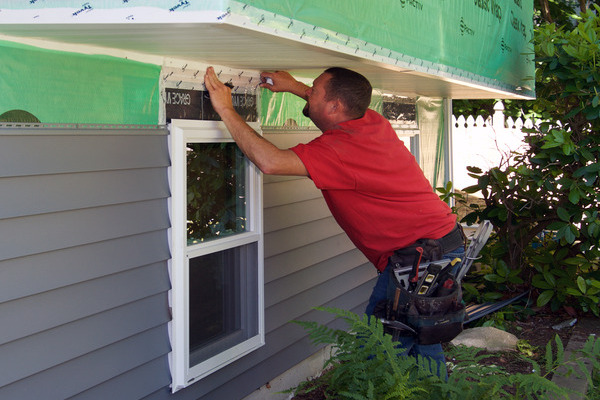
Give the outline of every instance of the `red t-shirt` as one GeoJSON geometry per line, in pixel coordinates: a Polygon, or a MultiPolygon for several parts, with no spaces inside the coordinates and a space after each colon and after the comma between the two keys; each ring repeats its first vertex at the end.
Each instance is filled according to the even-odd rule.
{"type": "Polygon", "coordinates": [[[425,177],[414,157],[399,138],[387,120],[375,111],[369,109],[363,118],[342,123],[335,129],[327,131],[309,143],[297,145],[291,149],[299,156],[316,186],[320,189],[334,217],[352,241],[379,270],[383,270],[394,250],[405,247],[422,238],[438,239],[450,232],[455,225],[456,218],[447,204],[440,200],[425,177]]]}

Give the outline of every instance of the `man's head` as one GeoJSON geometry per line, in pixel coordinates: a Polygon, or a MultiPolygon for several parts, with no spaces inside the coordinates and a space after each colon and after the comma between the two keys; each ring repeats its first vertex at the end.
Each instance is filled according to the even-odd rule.
{"type": "Polygon", "coordinates": [[[314,81],[313,86],[308,92],[308,101],[303,111],[320,129],[329,128],[328,123],[337,123],[353,119],[361,118],[365,113],[371,101],[372,87],[368,80],[359,73],[341,67],[334,67],[326,70],[314,81]]]}
{"type": "Polygon", "coordinates": [[[346,108],[346,113],[355,119],[360,118],[364,115],[371,102],[372,88],[370,83],[363,75],[351,70],[339,67],[332,67],[323,72],[332,76],[328,82],[327,89],[327,95],[328,99],[339,99],[346,108]]]}

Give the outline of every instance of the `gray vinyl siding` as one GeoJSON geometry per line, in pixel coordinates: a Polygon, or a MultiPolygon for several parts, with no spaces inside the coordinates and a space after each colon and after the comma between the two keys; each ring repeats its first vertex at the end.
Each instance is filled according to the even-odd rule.
{"type": "Polygon", "coordinates": [[[103,393],[109,393],[115,379],[130,377],[130,384],[120,388],[125,397],[99,395],[94,398],[141,398],[170,383],[166,355],[170,350],[167,326],[169,319],[167,294],[170,287],[167,266],[169,255],[167,232],[169,225],[167,206],[169,191],[167,172],[169,161],[166,130],[162,129],[49,129],[1,128],[0,133],[0,310],[0,399],[67,399],[100,387],[103,393]],[[144,380],[139,371],[154,371],[153,378],[144,380]]]}
{"type": "MultiPolygon", "coordinates": [[[[332,315],[312,310],[323,305],[363,312],[376,272],[349,240],[332,217],[320,193],[308,178],[264,176],[264,188],[266,345],[187,388],[171,395],[168,359],[169,343],[168,207],[169,190],[167,170],[169,163],[166,131],[156,129],[120,130],[0,130],[0,315],[0,399],[165,399],[240,399],[317,351],[302,328],[288,321],[296,319],[313,320],[333,326],[342,326],[332,315]]],[[[314,133],[276,133],[267,136],[281,148],[314,138],[314,133]]]]}

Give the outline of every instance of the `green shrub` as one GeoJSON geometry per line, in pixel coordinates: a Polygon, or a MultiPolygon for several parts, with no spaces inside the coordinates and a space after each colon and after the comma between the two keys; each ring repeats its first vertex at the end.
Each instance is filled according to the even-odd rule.
{"type": "MultiPolygon", "coordinates": [[[[600,161],[600,7],[594,4],[592,9],[576,17],[577,23],[573,27],[544,23],[536,27],[533,42],[535,50],[537,99],[528,102],[529,109],[540,122],[533,128],[525,130],[527,147],[521,154],[514,154],[505,164],[485,172],[471,167],[468,173],[477,179],[477,184],[463,190],[467,193],[481,192],[486,206],[476,207],[463,220],[469,224],[477,220],[491,220],[495,231],[483,253],[492,253],[496,264],[487,264],[494,269],[484,278],[495,284],[498,292],[519,284],[519,279],[535,290],[538,306],[549,304],[554,311],[566,304],[578,306],[581,310],[600,316],[600,210],[599,178],[600,161]]],[[[448,187],[441,194],[448,197],[448,187]]]]}
{"type": "MultiPolygon", "coordinates": [[[[448,381],[439,378],[435,371],[431,372],[428,359],[397,356],[401,351],[387,334],[383,334],[383,325],[375,318],[369,319],[366,315],[360,316],[347,311],[333,308],[316,308],[322,311],[333,313],[347,322],[349,330],[332,329],[312,321],[294,321],[307,330],[312,341],[316,344],[332,344],[332,352],[324,367],[329,371],[320,378],[329,399],[367,400],[410,399],[416,400],[441,399],[479,400],[484,398],[529,399],[548,398],[551,394],[556,399],[567,399],[569,394],[566,389],[559,387],[547,378],[549,374],[556,373],[559,367],[566,366],[566,374],[580,373],[591,383],[593,379],[583,363],[584,359],[591,360],[595,368],[600,367],[600,343],[592,335],[582,350],[565,359],[563,345],[559,337],[547,344],[544,368],[521,353],[520,357],[531,363],[533,371],[529,374],[510,374],[499,366],[485,366],[481,361],[489,355],[481,355],[480,349],[461,346],[452,348],[447,352],[447,357],[453,360],[449,373],[448,381]]],[[[304,382],[289,391],[297,393],[315,385],[304,382]]]]}

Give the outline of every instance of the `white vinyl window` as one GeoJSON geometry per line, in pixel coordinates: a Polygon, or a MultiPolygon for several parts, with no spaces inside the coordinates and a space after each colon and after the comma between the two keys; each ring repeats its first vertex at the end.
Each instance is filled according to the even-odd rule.
{"type": "MultiPolygon", "coordinates": [[[[170,130],[170,149],[172,165],[170,171],[171,201],[170,208],[171,224],[170,239],[172,256],[170,270],[172,288],[170,294],[172,317],[170,328],[172,351],[170,357],[173,393],[197,381],[258,348],[264,344],[262,194],[262,178],[259,170],[246,159],[230,136],[223,123],[218,121],[172,120],[170,130]]],[[[258,123],[250,124],[258,130],[258,123]]]]}

